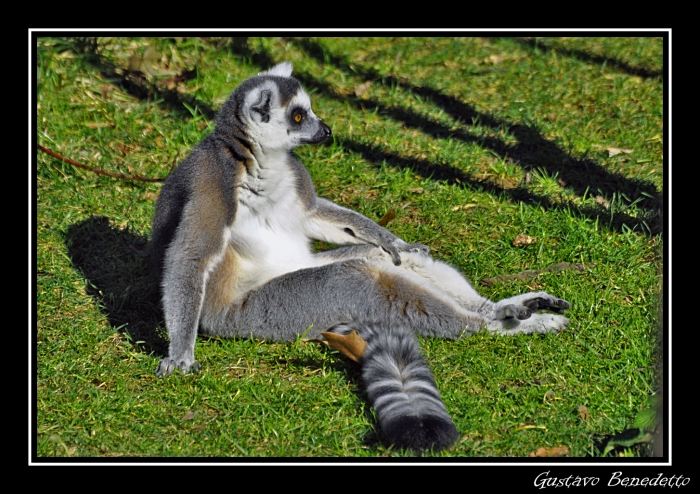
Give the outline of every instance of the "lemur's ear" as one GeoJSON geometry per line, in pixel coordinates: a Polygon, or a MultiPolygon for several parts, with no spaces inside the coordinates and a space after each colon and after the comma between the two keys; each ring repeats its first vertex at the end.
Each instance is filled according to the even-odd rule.
{"type": "Polygon", "coordinates": [[[292,73],[293,67],[290,62],[283,62],[278,64],[266,71],[260,73],[257,75],[268,75],[286,77],[290,77],[292,73]]]}
{"type": "Polygon", "coordinates": [[[254,120],[258,120],[264,123],[269,122],[270,118],[270,112],[271,100],[272,94],[270,90],[266,89],[260,92],[260,98],[258,102],[251,105],[251,116],[254,120]]]}

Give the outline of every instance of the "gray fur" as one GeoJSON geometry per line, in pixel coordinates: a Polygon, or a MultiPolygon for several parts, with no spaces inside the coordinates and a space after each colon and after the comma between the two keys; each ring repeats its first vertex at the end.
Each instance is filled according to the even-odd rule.
{"type": "Polygon", "coordinates": [[[368,342],[368,357],[362,361],[365,384],[387,441],[416,449],[447,447],[457,435],[418,349],[415,334],[455,339],[484,329],[506,334],[556,331],[565,328],[569,320],[560,315],[535,312],[541,310],[563,313],[570,303],[543,292],[520,295],[494,303],[478,294],[462,275],[453,268],[430,257],[428,246],[409,244],[362,215],[317,197],[310,175],[291,152],[298,145],[321,142],[330,136],[330,129],[313,113],[308,96],[291,73],[291,64],[285,63],[244,81],[222,106],[215,128],[170,175],[157,202],[150,249],[160,280],[165,321],[170,339],[169,355],[158,364],[157,375],[163,378],[178,368],[182,373],[199,369],[194,353],[197,332],[225,337],[248,336],[274,341],[291,341],[310,327],[309,337],[317,337],[324,331],[346,332],[355,328],[368,342]],[[408,374],[386,387],[390,363],[404,358],[408,359],[408,374]],[[310,241],[317,239],[343,246],[336,249],[314,254],[310,241]]]}

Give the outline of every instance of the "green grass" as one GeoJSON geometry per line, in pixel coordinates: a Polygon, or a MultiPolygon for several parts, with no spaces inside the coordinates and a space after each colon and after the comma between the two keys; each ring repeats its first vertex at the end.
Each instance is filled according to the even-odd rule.
{"type": "MultiPolygon", "coordinates": [[[[605,439],[631,426],[638,412],[658,390],[657,332],[662,268],[663,110],[663,38],[248,38],[38,38],[36,63],[38,144],[86,165],[114,172],[162,178],[210,130],[216,110],[240,81],[283,60],[294,62],[295,74],[311,94],[315,112],[333,129],[333,143],[298,149],[321,195],[378,220],[392,208],[397,215],[388,228],[407,241],[429,244],[433,255],[459,268],[485,296],[496,299],[531,290],[545,290],[572,302],[570,330],[559,334],[501,337],[483,333],[460,341],[421,340],[443,398],[463,437],[452,449],[425,457],[524,457],[541,447],[568,447],[570,457],[601,457],[605,439]],[[480,285],[482,279],[543,269],[562,262],[583,264],[585,269],[543,273],[533,279],[480,285]],[[146,51],[150,45],[158,53],[151,68],[127,71],[146,51]],[[531,246],[512,246],[519,233],[537,238],[531,246]]],[[[291,344],[199,338],[197,346],[200,374],[157,379],[154,371],[168,344],[145,262],[130,248],[146,241],[160,185],[101,176],[37,152],[36,185],[36,457],[408,457],[380,442],[372,409],[365,402],[357,366],[336,352],[301,340],[291,344]]],[[[609,456],[649,456],[649,446],[616,448],[609,456]]]]}

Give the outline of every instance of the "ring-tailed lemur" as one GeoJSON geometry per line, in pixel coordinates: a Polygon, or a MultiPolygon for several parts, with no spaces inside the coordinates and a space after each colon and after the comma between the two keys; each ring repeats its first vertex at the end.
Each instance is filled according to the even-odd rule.
{"type": "Polygon", "coordinates": [[[354,329],[368,343],[361,360],[363,380],[386,442],[415,450],[447,448],[459,437],[419,350],[416,334],[453,339],[484,329],[505,334],[555,331],[567,327],[567,317],[535,312],[541,309],[562,313],[570,303],[540,291],[493,302],[479,295],[457,270],[430,257],[426,245],[406,243],[370,219],[317,196],[310,175],[291,152],[297,145],[321,143],[331,135],[331,129],[312,112],[309,96],[292,76],[291,63],[282,63],[243,82],[224,103],[217,117],[215,128],[169,176],[157,201],[150,250],[159,270],[163,310],[170,341],[169,354],[158,366],[157,376],[167,376],[175,369],[186,372],[199,370],[194,354],[197,332],[225,337],[248,336],[276,341],[292,340],[310,327],[309,338],[326,331],[347,335],[354,329]],[[317,254],[312,250],[312,238],[344,246],[317,254]]]}

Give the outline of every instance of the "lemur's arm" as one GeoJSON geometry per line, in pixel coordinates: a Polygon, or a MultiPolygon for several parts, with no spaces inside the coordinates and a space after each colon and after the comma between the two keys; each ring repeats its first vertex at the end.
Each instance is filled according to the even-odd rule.
{"type": "Polygon", "coordinates": [[[400,252],[407,251],[418,251],[427,255],[430,251],[427,246],[420,244],[409,244],[368,218],[356,212],[337,205],[325,199],[317,198],[307,221],[307,235],[314,239],[341,245],[350,244],[372,244],[380,247],[390,254],[395,265],[401,264],[400,252]]]}

